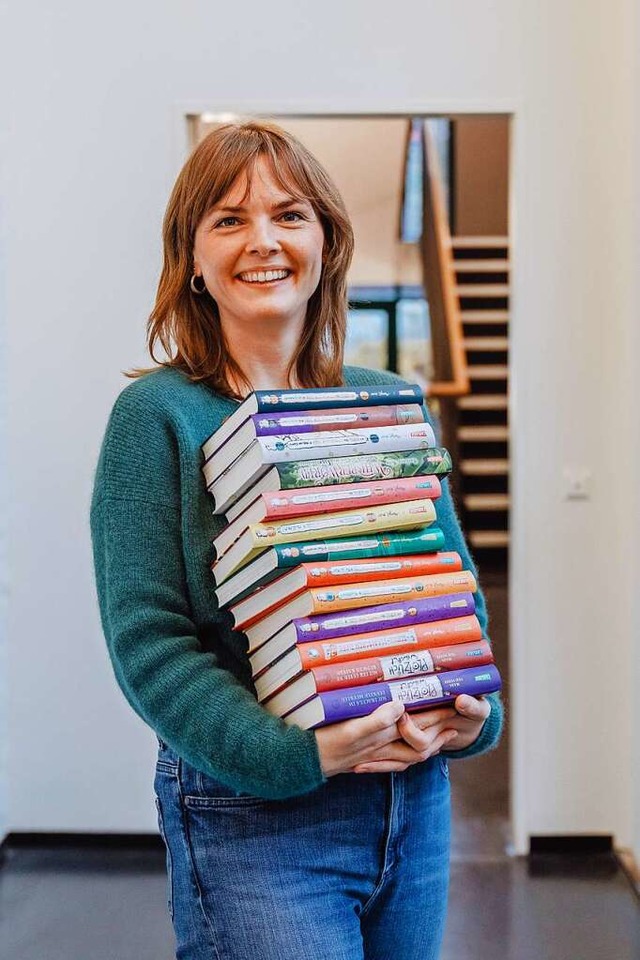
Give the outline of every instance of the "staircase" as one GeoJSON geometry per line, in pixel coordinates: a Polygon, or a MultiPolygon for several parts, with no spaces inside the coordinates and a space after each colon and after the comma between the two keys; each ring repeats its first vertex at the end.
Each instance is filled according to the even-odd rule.
{"type": "Polygon", "coordinates": [[[505,561],[509,542],[509,465],[508,374],[509,242],[507,237],[455,236],[451,238],[456,291],[459,301],[464,337],[464,347],[471,392],[455,400],[457,408],[456,424],[458,471],[458,503],[467,537],[476,555],[505,561]]]}

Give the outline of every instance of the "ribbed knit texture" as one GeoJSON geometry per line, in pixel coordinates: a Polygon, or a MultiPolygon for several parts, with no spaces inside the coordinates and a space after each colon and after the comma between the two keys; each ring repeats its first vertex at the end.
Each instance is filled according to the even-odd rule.
{"type": "MultiPolygon", "coordinates": [[[[269,798],[283,798],[309,792],[324,782],[314,732],[291,727],[266,712],[255,700],[244,635],[232,630],[230,616],[217,608],[210,565],[213,558],[211,541],[225,523],[214,515],[201,470],[201,446],[238,405],[204,385],[191,383],[182,373],[166,367],[133,382],[118,396],[109,420],[96,473],[91,520],[97,587],[102,623],[117,681],[132,707],[176,753],[198,769],[238,791],[269,798]]],[[[466,567],[475,570],[462,536],[445,481],[442,498],[437,502],[438,522],[445,534],[445,549],[459,551],[466,567]]],[[[502,724],[501,698],[491,696],[491,713],[478,740],[467,750],[445,754],[457,758],[484,752],[497,744],[502,724]]],[[[347,385],[382,384],[398,379],[392,374],[348,366],[344,372],[347,385]]],[[[486,609],[482,594],[477,594],[478,616],[486,629],[486,609]]]]}

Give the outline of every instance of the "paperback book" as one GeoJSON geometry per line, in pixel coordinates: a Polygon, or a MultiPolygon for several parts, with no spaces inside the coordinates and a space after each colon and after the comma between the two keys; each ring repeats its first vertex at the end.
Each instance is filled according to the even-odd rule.
{"type": "MultiPolygon", "coordinates": [[[[337,638],[378,629],[382,629],[475,614],[475,603],[471,591],[430,598],[379,604],[336,613],[328,613],[297,618],[282,628],[286,633],[285,649],[305,639],[317,641],[337,638]]],[[[247,652],[251,653],[269,639],[271,634],[265,635],[265,626],[258,623],[244,631],[250,644],[247,652]]]]}
{"type": "Polygon", "coordinates": [[[341,387],[322,389],[289,389],[282,391],[269,391],[261,390],[251,393],[222,424],[219,428],[203,445],[203,452],[205,460],[209,459],[222,444],[236,432],[251,415],[277,412],[326,409],[334,407],[343,408],[411,403],[421,405],[424,399],[422,389],[417,385],[381,385],[366,386],[356,389],[341,387]]]}
{"type": "Polygon", "coordinates": [[[284,573],[269,584],[257,589],[230,609],[237,625],[247,624],[307,589],[322,587],[338,587],[346,583],[378,581],[384,579],[415,577],[446,573],[454,573],[462,570],[462,562],[459,554],[452,552],[441,552],[433,554],[417,555],[393,559],[377,558],[323,563],[304,563],[284,573]]]}
{"type": "Polygon", "coordinates": [[[252,524],[211,567],[217,585],[225,581],[234,571],[273,544],[282,543],[308,542],[325,538],[337,538],[403,529],[418,529],[432,524],[436,517],[436,509],[429,498],[410,501],[329,513],[320,516],[295,518],[288,520],[252,524]]]}
{"type": "Polygon", "coordinates": [[[386,655],[406,653],[439,646],[482,640],[482,632],[478,618],[474,614],[445,620],[420,623],[410,627],[376,630],[333,640],[326,640],[318,643],[312,640],[295,641],[293,646],[285,646],[284,631],[277,635],[250,655],[252,672],[259,697],[263,699],[300,674],[314,666],[351,661],[376,655],[386,655]]]}
{"type": "Polygon", "coordinates": [[[367,558],[387,558],[404,556],[410,554],[430,554],[441,550],[444,544],[444,535],[438,527],[430,526],[416,530],[389,532],[358,537],[275,545],[248,563],[216,588],[216,596],[220,607],[242,598],[249,592],[270,582],[284,571],[305,562],[323,563],[342,560],[351,561],[367,558]]]}
{"type": "Polygon", "coordinates": [[[262,494],[288,490],[303,490],[309,487],[355,484],[422,476],[446,477],[450,474],[452,466],[450,453],[444,447],[433,447],[426,450],[406,451],[383,454],[378,453],[364,456],[342,457],[332,459],[306,460],[273,464],[239,499],[222,511],[228,522],[232,521],[255,501],[256,497],[262,494]]]}
{"type": "MultiPolygon", "coordinates": [[[[420,710],[451,703],[461,694],[480,696],[501,690],[501,678],[494,663],[478,668],[469,668],[414,678],[375,683],[364,687],[354,687],[320,693],[288,714],[284,719],[287,724],[309,729],[357,717],[368,715],[384,703],[394,701],[403,703],[408,711],[420,710]]],[[[269,711],[269,701],[264,705],[269,711]]]]}
{"type": "Polygon", "coordinates": [[[469,667],[476,668],[493,662],[492,650],[485,639],[474,643],[456,644],[414,652],[364,659],[321,667],[313,667],[282,688],[268,700],[268,710],[278,716],[284,716],[317,694],[322,692],[447,671],[464,669],[469,667]]]}
{"type": "Polygon", "coordinates": [[[322,432],[315,434],[292,434],[258,438],[231,463],[221,455],[222,451],[205,463],[203,469],[208,488],[214,497],[217,513],[223,512],[253,484],[271,463],[278,462],[338,458],[390,452],[410,451],[435,447],[435,437],[431,424],[425,423],[400,426],[381,427],[377,430],[361,429],[322,432]]]}

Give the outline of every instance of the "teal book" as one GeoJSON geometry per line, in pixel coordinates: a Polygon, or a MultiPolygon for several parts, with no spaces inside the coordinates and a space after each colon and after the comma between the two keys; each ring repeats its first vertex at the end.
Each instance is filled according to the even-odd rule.
{"type": "Polygon", "coordinates": [[[276,544],[251,561],[217,587],[216,596],[221,607],[241,599],[249,592],[270,582],[286,570],[304,562],[327,562],[333,560],[348,560],[371,557],[386,557],[437,552],[444,548],[444,533],[438,528],[433,526],[405,532],[400,531],[369,535],[356,538],[352,537],[296,543],[276,544]]]}

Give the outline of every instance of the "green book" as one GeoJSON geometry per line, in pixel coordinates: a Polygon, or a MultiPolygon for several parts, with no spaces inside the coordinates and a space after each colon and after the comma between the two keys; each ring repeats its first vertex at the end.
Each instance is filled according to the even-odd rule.
{"type": "Polygon", "coordinates": [[[251,591],[270,582],[286,570],[304,562],[327,562],[331,560],[345,560],[372,557],[396,556],[435,552],[444,549],[444,534],[438,527],[426,527],[416,530],[404,532],[400,531],[363,536],[274,545],[244,566],[216,589],[216,594],[220,608],[238,600],[251,591]]]}
{"type": "Polygon", "coordinates": [[[272,491],[357,482],[367,482],[427,475],[448,476],[452,469],[451,455],[445,447],[431,447],[423,450],[418,450],[350,456],[327,459],[294,461],[274,463],[251,487],[245,494],[224,512],[227,522],[231,522],[261,494],[272,491]]]}

